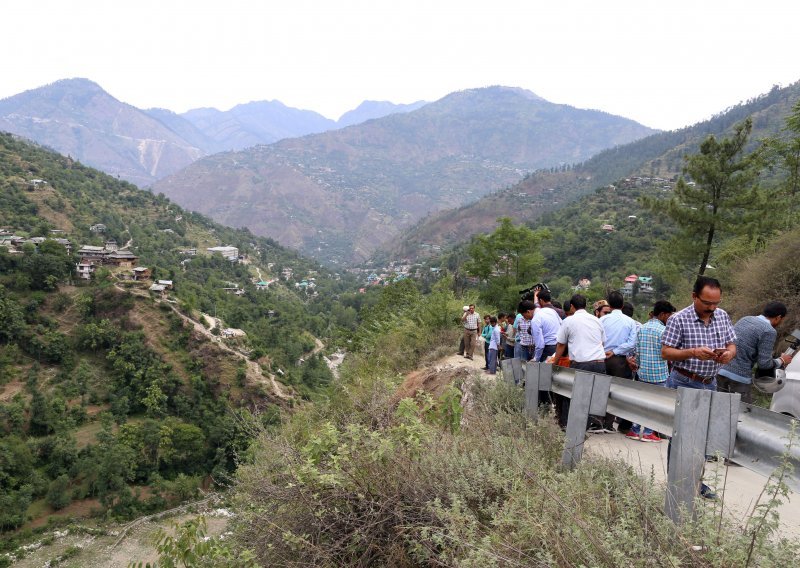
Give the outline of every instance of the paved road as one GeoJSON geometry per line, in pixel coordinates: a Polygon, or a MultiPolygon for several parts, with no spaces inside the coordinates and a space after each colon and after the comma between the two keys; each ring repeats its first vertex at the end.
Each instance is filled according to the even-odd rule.
{"type": "MultiPolygon", "coordinates": [[[[589,436],[586,445],[587,454],[601,455],[614,458],[622,458],[645,476],[649,477],[652,471],[656,480],[661,483],[666,482],[667,442],[657,443],[646,443],[628,439],[620,434],[594,434],[589,436]]],[[[713,477],[713,469],[719,466],[721,483],[715,487],[724,500],[724,506],[734,518],[744,524],[744,519],[753,508],[766,482],[766,478],[741,466],[726,467],[715,462],[706,465],[706,480],[713,477]]],[[[800,538],[800,494],[790,492],[790,499],[779,508],[781,527],[784,535],[800,538]]]]}

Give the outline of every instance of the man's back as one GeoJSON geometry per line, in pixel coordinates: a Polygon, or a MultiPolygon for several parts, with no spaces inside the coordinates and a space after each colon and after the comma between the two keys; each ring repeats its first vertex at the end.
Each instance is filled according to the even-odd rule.
{"type": "Polygon", "coordinates": [[[569,356],[572,361],[582,362],[600,360],[604,360],[605,356],[603,345],[605,341],[605,331],[599,319],[589,314],[584,310],[577,310],[574,315],[564,320],[558,333],[558,343],[567,344],[569,356]]]}
{"type": "Polygon", "coordinates": [[[719,373],[726,374],[731,373],[740,377],[750,379],[752,374],[752,370],[755,365],[765,369],[773,368],[774,364],[772,353],[777,335],[776,331],[764,316],[744,316],[734,326],[737,350],[735,358],[721,369],[719,373]]]}

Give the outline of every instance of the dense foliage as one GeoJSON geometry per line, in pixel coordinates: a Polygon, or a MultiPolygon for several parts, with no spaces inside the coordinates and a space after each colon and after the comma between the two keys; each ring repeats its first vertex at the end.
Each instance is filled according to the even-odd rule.
{"type": "Polygon", "coordinates": [[[39,244],[29,243],[14,251],[0,246],[0,496],[0,530],[18,527],[33,514],[67,510],[76,499],[124,516],[191,498],[201,486],[225,482],[250,444],[254,422],[274,420],[277,406],[311,396],[331,381],[331,374],[315,341],[346,341],[356,323],[354,309],[339,305],[334,298],[353,285],[272,242],[214,224],[157,196],[8,135],[0,134],[0,227],[19,237],[45,237],[39,244]],[[153,274],[145,283],[122,279],[129,270],[102,267],[89,282],[78,281],[74,273],[77,257],[50,236],[68,237],[74,249],[87,244],[102,246],[109,239],[128,247],[153,274]],[[227,345],[192,327],[215,317],[226,327],[243,329],[247,336],[227,345]],[[225,244],[238,247],[244,263],[204,254],[207,247],[225,244]],[[172,280],[173,288],[166,297],[148,296],[147,288],[154,279],[172,280]],[[271,380],[282,381],[289,394],[280,399],[269,385],[271,380]],[[295,282],[314,277],[315,289],[294,287],[295,282]],[[255,280],[273,280],[268,290],[257,290],[255,280]],[[89,226],[104,223],[106,232],[92,232],[89,226]],[[196,257],[181,253],[196,248],[196,257]]]}

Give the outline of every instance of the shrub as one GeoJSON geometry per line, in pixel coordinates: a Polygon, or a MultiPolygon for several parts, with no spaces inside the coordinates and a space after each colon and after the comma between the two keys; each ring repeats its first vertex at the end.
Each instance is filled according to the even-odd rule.
{"type": "MultiPolygon", "coordinates": [[[[302,412],[275,433],[262,435],[252,451],[252,463],[240,468],[236,493],[241,515],[234,526],[241,545],[255,552],[259,564],[281,566],[403,566],[434,565],[478,567],[489,566],[746,566],[751,537],[715,514],[713,508],[701,509],[698,521],[677,528],[663,513],[664,494],[622,462],[587,458],[572,472],[559,468],[563,438],[554,421],[545,419],[531,425],[518,410],[522,393],[503,385],[477,384],[468,417],[460,430],[435,426],[436,402],[403,400],[396,408],[380,393],[387,383],[377,379],[371,388],[347,389],[352,405],[335,400],[325,408],[302,412]]],[[[765,539],[749,560],[750,565],[789,565],[799,550],[797,543],[765,539]]]]}

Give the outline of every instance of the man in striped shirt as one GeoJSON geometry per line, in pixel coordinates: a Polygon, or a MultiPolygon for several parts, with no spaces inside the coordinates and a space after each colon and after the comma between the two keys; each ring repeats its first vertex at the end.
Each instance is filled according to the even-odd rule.
{"type": "Polygon", "coordinates": [[[534,303],[527,300],[522,300],[518,306],[518,311],[521,316],[516,323],[516,344],[515,357],[527,361],[531,360],[535,353],[535,344],[531,328],[535,307],[534,303]]]}
{"type": "MultiPolygon", "coordinates": [[[[666,300],[658,300],[655,304],[649,321],[638,331],[636,346],[637,379],[642,382],[665,386],[669,375],[668,363],[661,356],[661,342],[667,321],[677,309],[666,300]]],[[[634,423],[626,436],[632,439],[638,439],[645,442],[660,442],[661,440],[650,428],[646,428],[640,433],[640,425],[634,423]]]]}

